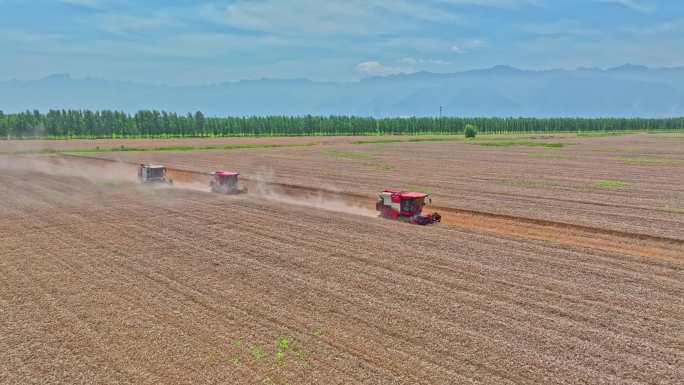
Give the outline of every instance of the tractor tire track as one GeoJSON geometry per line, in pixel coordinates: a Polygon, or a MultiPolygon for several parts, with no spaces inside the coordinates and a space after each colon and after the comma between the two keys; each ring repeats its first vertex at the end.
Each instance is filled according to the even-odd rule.
{"type": "MultiPolygon", "coordinates": [[[[629,232],[570,223],[553,221],[475,210],[434,205],[426,208],[459,217],[468,216],[476,219],[472,221],[460,222],[454,218],[449,219],[445,214],[444,222],[448,225],[466,228],[471,225],[473,229],[493,231],[498,233],[526,237],[526,233],[515,228],[520,226],[530,228],[536,238],[548,241],[557,241],[562,232],[570,232],[574,235],[563,238],[563,243],[586,247],[588,243],[592,248],[653,257],[677,261],[681,261],[684,256],[684,239],[629,232]],[[615,238],[606,243],[591,242],[597,235],[607,239],[615,238]],[[650,244],[645,246],[634,246],[635,241],[646,242],[650,244]]],[[[256,190],[255,186],[264,185],[290,196],[299,197],[327,195],[333,199],[343,199],[347,202],[363,207],[370,207],[369,201],[374,202],[374,198],[366,195],[305,186],[258,180],[243,176],[242,180],[247,181],[251,190],[256,190]]],[[[211,174],[173,168],[168,168],[170,174],[187,182],[207,182],[203,179],[211,174]]],[[[69,159],[85,159],[97,162],[116,163],[120,161],[90,156],[75,156],[61,155],[69,159]]],[[[573,199],[567,202],[579,203],[573,199]]]]}

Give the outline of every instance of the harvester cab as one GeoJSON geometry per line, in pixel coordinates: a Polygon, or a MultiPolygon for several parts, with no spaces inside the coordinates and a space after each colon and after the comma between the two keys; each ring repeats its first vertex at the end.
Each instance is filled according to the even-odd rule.
{"type": "Polygon", "coordinates": [[[167,170],[165,166],[159,165],[145,164],[141,164],[138,170],[138,178],[140,183],[164,183],[173,184],[173,181],[167,177],[167,170]]]}
{"type": "Polygon", "coordinates": [[[441,221],[441,215],[437,213],[422,214],[422,210],[426,204],[430,199],[428,194],[417,192],[406,192],[398,190],[387,189],[380,193],[376,205],[376,209],[381,217],[389,219],[394,219],[420,225],[425,225],[441,221]]]}
{"type": "Polygon", "coordinates": [[[231,194],[238,194],[247,192],[247,187],[239,187],[238,182],[239,173],[235,172],[223,171],[217,171],[212,174],[212,179],[210,183],[211,190],[216,193],[231,194]]]}

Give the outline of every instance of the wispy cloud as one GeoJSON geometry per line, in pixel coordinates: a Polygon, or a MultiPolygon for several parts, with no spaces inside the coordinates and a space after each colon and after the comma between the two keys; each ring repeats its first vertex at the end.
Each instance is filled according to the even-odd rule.
{"type": "Polygon", "coordinates": [[[0,0],[3,22],[0,26],[0,44],[3,54],[0,78],[36,72],[32,66],[46,71],[60,63],[56,71],[71,72],[76,76],[107,72],[101,68],[116,68],[124,78],[164,77],[171,73],[170,82],[185,82],[192,76],[209,79],[212,73],[217,80],[255,76],[278,77],[307,76],[328,81],[420,71],[443,72],[505,64],[528,68],[619,65],[625,62],[654,65],[683,65],[679,47],[684,45],[684,4],[673,0],[665,5],[665,0],[347,0],[172,0],[40,0],[41,8],[25,0],[0,0]]]}
{"type": "Polygon", "coordinates": [[[455,22],[459,20],[458,15],[424,4],[402,0],[351,0],[343,2],[333,1],[324,2],[309,0],[268,0],[256,2],[252,1],[239,0],[228,5],[211,4],[204,7],[202,13],[211,22],[251,31],[273,33],[285,35],[376,35],[414,29],[423,22],[455,22]]]}
{"type": "Polygon", "coordinates": [[[384,76],[398,74],[404,72],[409,72],[411,71],[406,71],[399,67],[387,66],[377,61],[368,61],[357,64],[355,68],[356,72],[366,76],[384,76]]]}
{"type": "Polygon", "coordinates": [[[647,32],[654,34],[678,34],[681,36],[684,32],[684,19],[676,19],[658,23],[652,27],[647,29],[647,32]]]}
{"type": "Polygon", "coordinates": [[[465,54],[470,52],[487,48],[489,44],[484,38],[455,38],[447,39],[445,38],[409,37],[407,38],[392,38],[384,39],[377,43],[372,45],[378,49],[385,50],[413,51],[422,55],[434,55],[441,56],[445,54],[465,54]]]}
{"type": "Polygon", "coordinates": [[[68,5],[88,8],[99,9],[103,8],[105,5],[105,0],[58,0],[62,3],[68,5]]]}
{"type": "Polygon", "coordinates": [[[122,34],[153,29],[157,29],[163,27],[167,27],[180,23],[177,19],[166,13],[159,13],[159,14],[148,16],[140,16],[124,15],[110,14],[97,19],[97,24],[98,28],[104,31],[117,34],[122,34]]]}
{"type": "Polygon", "coordinates": [[[175,34],[161,39],[152,44],[145,41],[109,38],[102,38],[93,40],[74,42],[64,35],[25,32],[19,31],[0,32],[0,47],[22,47],[23,51],[45,55],[71,55],[79,57],[105,57],[121,59],[143,61],[147,59],[201,59],[214,58],[239,52],[260,51],[266,47],[274,49],[294,46],[292,41],[270,36],[249,36],[224,33],[193,33],[175,34]]]}
{"type": "Polygon", "coordinates": [[[413,73],[421,71],[433,71],[442,72],[454,63],[445,60],[408,57],[404,57],[398,60],[390,61],[389,65],[376,60],[368,61],[360,63],[355,66],[355,71],[364,76],[383,76],[394,75],[402,73],[413,73]]]}
{"type": "Polygon", "coordinates": [[[428,65],[443,66],[453,64],[450,62],[445,60],[437,59],[426,59],[422,58],[404,57],[398,61],[403,64],[412,66],[423,65],[428,65]]]}
{"type": "Polygon", "coordinates": [[[607,3],[612,3],[635,11],[642,12],[648,12],[652,11],[657,7],[652,3],[641,0],[598,0],[596,1],[607,3]]]}
{"type": "Polygon", "coordinates": [[[450,4],[455,5],[471,5],[485,7],[510,8],[516,8],[526,6],[538,6],[543,4],[545,0],[440,0],[441,2],[450,4]]]}
{"type": "Polygon", "coordinates": [[[472,39],[468,40],[464,40],[450,46],[450,51],[459,54],[464,54],[474,50],[485,48],[487,46],[487,42],[483,40],[479,39],[472,39]]]}
{"type": "Polygon", "coordinates": [[[680,37],[684,36],[684,18],[676,19],[656,22],[646,25],[632,25],[622,28],[621,32],[626,33],[633,37],[649,37],[653,38],[657,37],[661,38],[671,36],[680,37]]]}
{"type": "Polygon", "coordinates": [[[519,27],[521,30],[538,35],[561,35],[584,36],[592,36],[600,33],[597,29],[584,26],[583,24],[576,20],[560,20],[555,22],[523,25],[519,27]]]}
{"type": "Polygon", "coordinates": [[[515,43],[512,48],[519,56],[527,58],[532,65],[525,66],[534,69],[558,68],[593,67],[613,67],[628,63],[642,64],[656,67],[671,66],[682,66],[680,48],[684,42],[680,34],[654,39],[642,36],[624,38],[620,36],[607,36],[601,39],[589,39],[579,40],[571,36],[544,36],[531,40],[515,43]],[[558,57],[563,57],[562,65],[558,62],[558,57]],[[573,55],[568,55],[569,51],[573,55]]]}

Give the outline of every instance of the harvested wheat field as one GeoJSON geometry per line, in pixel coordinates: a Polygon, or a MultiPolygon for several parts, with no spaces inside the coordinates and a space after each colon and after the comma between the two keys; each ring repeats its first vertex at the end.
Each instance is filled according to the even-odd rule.
{"type": "MultiPolygon", "coordinates": [[[[380,139],[374,136],[291,136],[289,137],[232,137],[198,138],[141,139],[103,139],[93,140],[85,139],[51,140],[38,139],[6,140],[0,141],[0,154],[7,154],[43,151],[50,152],[107,149],[125,150],[142,149],[167,149],[180,148],[187,150],[194,148],[198,149],[227,146],[263,147],[304,147],[316,145],[351,143],[358,142],[373,142],[380,139]]],[[[381,140],[401,141],[422,140],[427,136],[395,136],[388,135],[380,137],[381,140]]],[[[448,138],[451,140],[462,139],[460,137],[448,138]]],[[[428,138],[441,138],[428,136],[428,138]]]]}
{"type": "Polygon", "coordinates": [[[155,161],[175,167],[176,187],[157,188],[135,185],[134,165],[70,157],[4,158],[0,163],[0,277],[0,383],[137,384],[603,384],[678,384],[684,376],[684,225],[683,166],[684,146],[679,137],[640,135],[626,137],[527,139],[568,143],[566,147],[488,146],[459,142],[435,142],[354,144],[348,141],[297,148],[271,148],[189,152],[102,153],[89,156],[134,162],[155,161]],[[389,186],[432,191],[435,207],[445,215],[443,223],[424,228],[376,218],[372,208],[377,190],[389,186]],[[205,192],[204,173],[219,168],[239,169],[251,189],[248,195],[226,196],[205,192]]]}
{"type": "Polygon", "coordinates": [[[240,170],[245,179],[295,185],[362,195],[372,200],[382,188],[393,187],[433,193],[434,203],[440,206],[542,220],[562,222],[626,232],[662,236],[684,240],[684,135],[639,134],[635,135],[600,137],[534,136],[501,140],[412,142],[319,145],[297,148],[245,149],[225,151],[170,152],[137,152],[86,154],[95,157],[138,163],[142,161],[160,163],[183,170],[206,172],[224,168],[240,170]]]}

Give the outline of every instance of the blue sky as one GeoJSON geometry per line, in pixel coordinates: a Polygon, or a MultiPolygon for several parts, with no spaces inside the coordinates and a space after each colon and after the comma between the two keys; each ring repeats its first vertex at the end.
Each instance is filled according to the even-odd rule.
{"type": "Polygon", "coordinates": [[[172,84],[202,84],[241,79],[270,78],[308,78],[318,80],[345,81],[364,77],[416,71],[450,72],[503,64],[532,69],[618,66],[627,62],[652,66],[684,66],[684,0],[351,0],[343,1],[307,0],[236,0],[230,1],[148,0],[0,0],[0,79],[35,79],[54,73],[69,73],[73,76],[172,84]]]}

